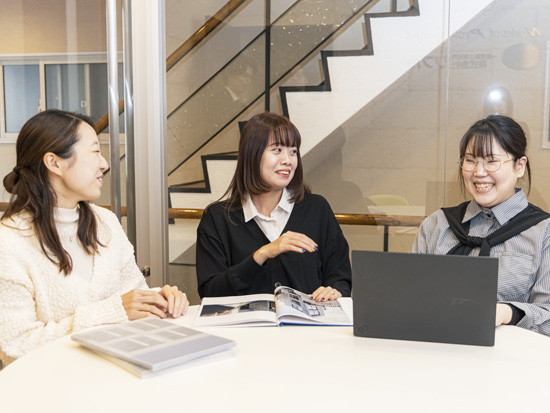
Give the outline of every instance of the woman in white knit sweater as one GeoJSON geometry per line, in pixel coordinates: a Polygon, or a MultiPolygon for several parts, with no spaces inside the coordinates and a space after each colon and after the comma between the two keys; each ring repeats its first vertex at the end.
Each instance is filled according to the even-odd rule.
{"type": "Polygon", "coordinates": [[[35,115],[23,126],[17,141],[17,165],[4,179],[4,187],[13,195],[0,223],[0,359],[4,366],[45,343],[73,332],[95,325],[120,322],[145,317],[179,317],[187,311],[188,303],[185,294],[168,285],[157,291],[149,289],[135,262],[133,249],[116,217],[110,211],[88,203],[100,196],[104,172],[109,168],[101,154],[98,139],[90,119],[79,114],[50,110],[35,115]]]}

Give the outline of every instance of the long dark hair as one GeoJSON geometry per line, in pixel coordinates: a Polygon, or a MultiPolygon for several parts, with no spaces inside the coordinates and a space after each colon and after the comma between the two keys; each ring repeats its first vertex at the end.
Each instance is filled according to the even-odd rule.
{"type": "MultiPolygon", "coordinates": [[[[460,158],[464,157],[469,146],[471,145],[474,157],[486,157],[493,155],[493,143],[497,143],[503,150],[512,156],[514,161],[526,156],[527,140],[525,133],[519,124],[511,118],[503,115],[491,115],[486,118],[475,122],[464,135],[460,143],[460,158]]],[[[531,188],[531,171],[529,161],[526,164],[528,187],[528,195],[531,188]]],[[[464,189],[464,180],[461,172],[459,169],[459,179],[464,189]]]]}
{"type": "Polygon", "coordinates": [[[299,202],[303,200],[304,194],[310,192],[309,188],[303,183],[303,168],[300,154],[301,136],[295,125],[291,123],[289,119],[277,114],[269,112],[264,112],[254,116],[247,122],[242,131],[239,146],[237,168],[229,186],[224,196],[227,210],[240,208],[247,195],[258,195],[268,192],[270,188],[261,177],[260,168],[261,159],[266,148],[270,143],[277,145],[297,148],[297,166],[293,178],[287,187],[291,195],[291,202],[299,202]]]}
{"type": "MultiPolygon", "coordinates": [[[[17,162],[15,168],[4,177],[3,184],[7,191],[12,195],[8,206],[2,217],[2,222],[7,225],[5,220],[23,211],[30,214],[34,230],[43,252],[49,260],[58,265],[60,271],[69,276],[72,270],[72,259],[62,245],[55,225],[54,214],[57,203],[56,193],[50,181],[49,172],[43,160],[44,155],[50,152],[65,160],[74,156],[74,145],[79,141],[78,129],[83,122],[94,128],[93,120],[80,114],[54,110],[47,110],[34,116],[25,123],[18,137],[16,145],[17,162]]],[[[99,241],[97,231],[98,223],[94,213],[87,201],[79,201],[79,215],[77,236],[87,254],[94,255],[103,244],[99,241]]]]}

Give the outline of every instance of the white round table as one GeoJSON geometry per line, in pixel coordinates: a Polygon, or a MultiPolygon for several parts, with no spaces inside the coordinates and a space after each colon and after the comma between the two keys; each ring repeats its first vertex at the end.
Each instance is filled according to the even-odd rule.
{"type": "MultiPolygon", "coordinates": [[[[0,411],[4,413],[37,412],[79,413],[92,412],[303,412],[312,410],[356,412],[467,412],[549,411],[547,374],[550,370],[550,338],[516,327],[497,327],[495,347],[483,347],[374,339],[354,337],[350,327],[285,326],[269,327],[210,328],[204,330],[237,341],[235,357],[146,379],[141,379],[72,342],[68,336],[43,346],[11,364],[0,372],[0,411]]],[[[182,325],[190,327],[198,307],[192,307],[186,316],[175,321],[182,325]]]]}

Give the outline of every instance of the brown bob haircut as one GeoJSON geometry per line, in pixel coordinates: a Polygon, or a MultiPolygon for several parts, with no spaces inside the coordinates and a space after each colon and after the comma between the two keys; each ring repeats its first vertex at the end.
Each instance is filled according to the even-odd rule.
{"type": "Polygon", "coordinates": [[[239,146],[237,167],[229,187],[224,195],[228,210],[240,208],[247,196],[259,195],[268,192],[270,188],[261,177],[260,165],[263,154],[269,144],[297,148],[297,167],[293,178],[287,187],[291,195],[291,202],[302,202],[305,193],[310,193],[309,188],[303,183],[303,168],[300,153],[301,137],[297,128],[286,117],[270,112],[265,112],[253,116],[246,124],[242,130],[239,146]]]}
{"type": "MultiPolygon", "coordinates": [[[[474,123],[465,134],[460,143],[460,159],[466,155],[466,151],[470,148],[474,157],[489,157],[493,156],[493,144],[498,145],[516,161],[525,156],[527,147],[527,139],[523,129],[516,121],[509,117],[495,114],[474,123]]],[[[529,162],[527,162],[526,167],[528,178],[528,189],[527,193],[529,193],[531,188],[531,172],[529,162]]],[[[459,168],[459,178],[464,190],[464,181],[462,173],[459,168]]]]}

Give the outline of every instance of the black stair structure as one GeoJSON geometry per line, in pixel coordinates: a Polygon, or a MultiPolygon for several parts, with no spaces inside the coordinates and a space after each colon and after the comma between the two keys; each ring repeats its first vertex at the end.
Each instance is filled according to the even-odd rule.
{"type": "MultiPolygon", "coordinates": [[[[386,0],[389,12],[383,13],[368,13],[368,10],[385,0],[319,0],[315,2],[298,1],[250,43],[170,114],[168,120],[168,147],[169,193],[211,193],[211,187],[208,166],[208,160],[225,160],[236,162],[237,152],[209,153],[211,144],[217,139],[225,139],[224,131],[233,126],[255,107],[261,104],[262,97],[269,96],[272,90],[283,82],[295,68],[299,67],[327,44],[340,31],[355,21],[364,17],[366,46],[357,50],[333,51],[321,51],[322,83],[312,86],[279,87],[283,114],[289,117],[286,94],[298,91],[331,92],[331,84],[327,61],[328,56],[357,56],[374,55],[375,49],[371,34],[371,18],[419,16],[418,0],[410,0],[408,10],[397,11],[396,0],[386,0]],[[189,164],[193,164],[195,169],[201,167],[204,178],[186,182],[185,168],[189,169],[189,164]],[[231,80],[238,78],[247,85],[240,89],[238,99],[234,99],[227,87],[231,80]],[[331,21],[315,21],[315,16],[326,16],[326,8],[334,11],[331,21]],[[263,81],[257,70],[265,70],[267,82],[263,81]],[[352,2],[356,7],[349,7],[352,2]]],[[[170,263],[170,281],[189,292],[196,292],[195,245],[191,245],[170,263]]],[[[190,294],[191,304],[197,304],[201,301],[196,294],[190,294]]],[[[237,148],[238,142],[234,141],[232,147],[237,148]]]]}
{"type": "Polygon", "coordinates": [[[396,0],[388,0],[388,13],[368,13],[369,9],[383,0],[326,0],[311,2],[305,0],[296,2],[270,26],[265,29],[222,68],[168,115],[168,161],[169,193],[180,192],[210,192],[206,161],[220,156],[235,160],[235,155],[221,154],[213,155],[207,154],[208,145],[217,139],[223,139],[223,132],[255,105],[294,70],[326,44],[342,29],[363,16],[365,24],[366,47],[358,50],[321,51],[322,83],[314,86],[279,87],[284,116],[289,116],[286,95],[296,91],[331,92],[330,77],[327,62],[328,56],[358,56],[373,55],[375,50],[371,33],[371,18],[419,16],[418,0],[410,0],[408,10],[396,11],[396,0]],[[186,175],[183,171],[187,163],[199,157],[201,161],[204,178],[190,182],[184,182],[186,175]],[[238,94],[228,91],[228,85],[234,85],[239,78],[243,83],[238,94]],[[264,71],[270,82],[263,82],[263,77],[257,71],[264,71]]]}

